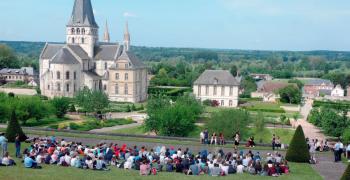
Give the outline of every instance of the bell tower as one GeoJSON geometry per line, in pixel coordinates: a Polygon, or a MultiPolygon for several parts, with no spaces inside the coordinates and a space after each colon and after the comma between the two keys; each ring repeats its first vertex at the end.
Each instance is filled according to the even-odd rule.
{"type": "Polygon", "coordinates": [[[94,48],[98,43],[98,30],[99,28],[95,20],[91,2],[90,0],[75,0],[73,11],[70,19],[66,27],[66,40],[67,44],[74,45],[80,45],[88,55],[90,58],[94,58],[94,48]]]}

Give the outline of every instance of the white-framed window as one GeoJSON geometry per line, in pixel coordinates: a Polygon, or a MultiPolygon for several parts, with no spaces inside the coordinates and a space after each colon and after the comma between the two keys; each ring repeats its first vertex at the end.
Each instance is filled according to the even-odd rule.
{"type": "Polygon", "coordinates": [[[56,73],[56,78],[59,79],[60,79],[60,72],[58,70],[56,73]]]}
{"type": "Polygon", "coordinates": [[[206,88],[205,93],[207,97],[209,94],[209,87],[210,86],[206,85],[206,88]]]}
{"type": "Polygon", "coordinates": [[[224,100],[221,100],[221,106],[224,106],[224,100]]]}
{"type": "Polygon", "coordinates": [[[229,106],[232,107],[233,105],[233,101],[231,100],[229,100],[229,106]]]}
{"type": "Polygon", "coordinates": [[[215,84],[214,89],[214,95],[217,95],[217,86],[215,84]]]}
{"type": "Polygon", "coordinates": [[[66,84],[66,92],[69,92],[70,90],[70,85],[68,84],[66,84]]]}
{"type": "Polygon", "coordinates": [[[198,89],[198,94],[200,97],[201,93],[201,86],[199,84],[198,89]]]}
{"type": "Polygon", "coordinates": [[[66,73],[66,80],[69,80],[70,78],[70,72],[68,70],[66,73]]]}
{"type": "Polygon", "coordinates": [[[231,86],[230,88],[229,95],[232,96],[233,94],[233,87],[231,86]]]}

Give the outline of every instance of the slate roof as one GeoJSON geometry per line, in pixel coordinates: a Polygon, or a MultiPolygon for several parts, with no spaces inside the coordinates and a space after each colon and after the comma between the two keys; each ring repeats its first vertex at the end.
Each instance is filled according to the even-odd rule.
{"type": "Polygon", "coordinates": [[[75,2],[71,18],[67,26],[88,26],[97,28],[98,26],[95,20],[92,6],[90,0],[75,0],[75,2]]]}
{"type": "Polygon", "coordinates": [[[237,80],[229,71],[223,70],[205,70],[194,83],[196,85],[215,85],[213,84],[220,85],[239,86],[240,83],[237,80]]]}
{"type": "Polygon", "coordinates": [[[274,93],[274,92],[286,87],[290,85],[296,85],[294,84],[282,82],[266,81],[258,88],[259,93],[260,92],[270,93],[274,93]]]}
{"type": "Polygon", "coordinates": [[[89,59],[89,57],[87,53],[78,45],[67,45],[68,47],[69,48],[78,56],[82,59],[85,60],[85,59],[89,59]]]}
{"type": "Polygon", "coordinates": [[[23,67],[20,69],[15,69],[5,68],[0,70],[0,74],[11,74],[24,75],[28,75],[33,76],[34,74],[34,69],[31,67],[23,67]]]}
{"type": "Polygon", "coordinates": [[[121,54],[119,45],[115,44],[113,45],[104,45],[96,46],[95,49],[95,54],[94,59],[97,60],[116,60],[116,58],[121,54]]]}
{"type": "Polygon", "coordinates": [[[305,84],[306,85],[311,85],[318,86],[322,84],[333,86],[333,84],[330,80],[322,79],[312,79],[308,80],[305,84]]]}
{"type": "Polygon", "coordinates": [[[120,60],[128,60],[131,64],[133,69],[134,68],[142,68],[146,67],[144,63],[138,60],[138,59],[135,54],[129,51],[123,51],[123,52],[119,58],[117,59],[120,60]]]}
{"type": "Polygon", "coordinates": [[[58,52],[53,58],[51,62],[53,64],[79,64],[79,62],[69,50],[65,47],[61,48],[58,52]]]}
{"type": "Polygon", "coordinates": [[[92,71],[84,71],[82,72],[93,79],[97,79],[101,78],[99,75],[92,71]]]}
{"type": "Polygon", "coordinates": [[[64,48],[64,44],[46,44],[41,54],[40,58],[43,59],[52,59],[52,58],[63,46],[64,48]]]}

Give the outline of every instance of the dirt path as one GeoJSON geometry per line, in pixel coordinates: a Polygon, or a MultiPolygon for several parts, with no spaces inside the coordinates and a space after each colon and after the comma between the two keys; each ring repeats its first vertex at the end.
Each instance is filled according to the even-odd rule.
{"type": "Polygon", "coordinates": [[[297,125],[301,125],[303,127],[304,135],[310,139],[316,139],[325,141],[326,137],[321,131],[320,129],[307,121],[307,118],[312,109],[313,100],[307,100],[304,106],[302,106],[301,111],[302,119],[300,119],[297,121],[297,125]]]}
{"type": "Polygon", "coordinates": [[[146,119],[146,114],[140,114],[132,112],[133,113],[112,113],[112,119],[125,118],[125,119],[130,118],[137,122],[136,123],[124,125],[120,125],[111,127],[108,127],[100,129],[96,129],[89,131],[92,132],[108,132],[116,130],[124,129],[128,128],[137,127],[141,126],[143,124],[145,117],[146,119]]]}

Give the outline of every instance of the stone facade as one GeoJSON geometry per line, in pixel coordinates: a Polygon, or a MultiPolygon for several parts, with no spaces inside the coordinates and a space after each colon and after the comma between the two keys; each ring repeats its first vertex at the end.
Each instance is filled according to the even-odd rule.
{"type": "Polygon", "coordinates": [[[196,97],[202,101],[209,100],[214,101],[214,100],[218,102],[220,106],[225,107],[238,107],[239,87],[239,82],[236,78],[232,76],[230,72],[221,70],[206,70],[194,83],[193,88],[193,92],[196,97]]]}
{"type": "Polygon", "coordinates": [[[75,0],[75,4],[73,10],[71,18],[66,27],[66,44],[46,44],[40,56],[40,87],[42,94],[51,98],[58,96],[73,97],[77,91],[85,87],[95,90],[100,90],[105,92],[109,97],[111,101],[134,102],[139,102],[147,100],[147,67],[130,51],[130,35],[126,24],[124,39],[124,46],[117,43],[109,43],[109,34],[107,24],[103,43],[99,42],[98,34],[99,28],[95,20],[90,0],[75,0]],[[120,80],[115,79],[116,74],[120,74],[120,80]],[[124,76],[129,76],[126,80],[124,76]],[[118,86],[118,91],[114,88],[118,86]]]}

